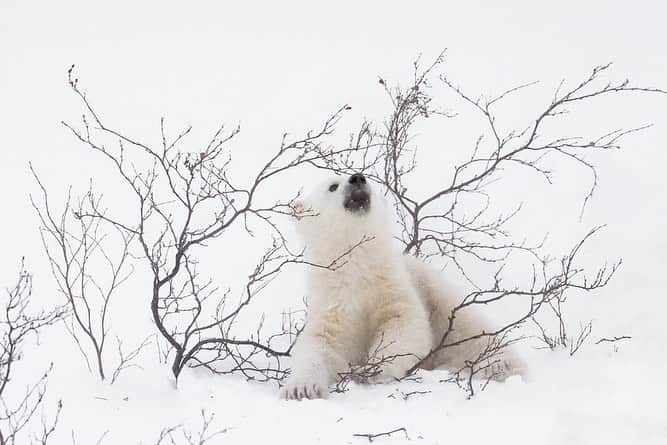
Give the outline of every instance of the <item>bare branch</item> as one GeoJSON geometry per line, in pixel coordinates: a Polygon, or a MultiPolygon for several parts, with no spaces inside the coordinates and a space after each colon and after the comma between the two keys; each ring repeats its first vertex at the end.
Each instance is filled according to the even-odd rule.
{"type": "Polygon", "coordinates": [[[369,442],[373,442],[375,438],[376,439],[382,437],[387,436],[387,437],[399,432],[403,432],[405,438],[409,440],[409,436],[405,427],[402,427],[389,431],[378,433],[361,433],[353,434],[353,437],[362,438],[366,438],[369,442]]]}
{"type": "Polygon", "coordinates": [[[632,337],[630,336],[624,335],[622,336],[615,336],[611,338],[602,338],[595,342],[596,345],[599,344],[607,342],[612,343],[619,341],[632,339],[632,337]]]}
{"type": "MultiPolygon", "coordinates": [[[[62,306],[48,311],[44,310],[32,312],[29,307],[32,294],[32,275],[26,270],[23,259],[20,265],[17,282],[12,288],[7,289],[1,300],[0,309],[2,313],[0,320],[0,444],[5,445],[23,443],[28,437],[26,432],[32,428],[25,428],[33,423],[33,419],[38,410],[44,410],[43,403],[46,392],[46,383],[53,366],[49,367],[36,382],[28,386],[21,395],[10,404],[6,399],[6,392],[11,387],[13,392],[19,391],[15,384],[10,385],[14,380],[15,368],[22,355],[23,342],[31,336],[38,336],[41,329],[58,323],[65,316],[65,310],[62,306]]],[[[58,402],[54,417],[50,422],[42,415],[42,425],[41,432],[33,436],[33,440],[44,445],[48,442],[57,425],[62,407],[62,402],[58,402]]]]}
{"type": "Polygon", "coordinates": [[[213,413],[209,414],[203,408],[200,412],[201,418],[201,427],[196,433],[192,433],[182,425],[173,426],[162,430],[155,445],[170,444],[204,445],[208,443],[212,440],[226,433],[228,428],[211,432],[212,423],[215,416],[213,413]]]}
{"type": "Polygon", "coordinates": [[[30,199],[33,207],[41,222],[40,233],[44,250],[50,263],[51,269],[59,291],[64,297],[72,317],[65,326],[77,345],[85,360],[87,367],[91,369],[90,355],[101,380],[105,380],[105,348],[108,332],[108,314],[119,288],[127,281],[134,271],[134,266],[129,264],[130,246],[136,234],[112,225],[112,233],[103,233],[101,225],[105,219],[92,219],[83,217],[84,207],[88,203],[92,208],[99,209],[101,205],[101,199],[95,196],[91,185],[85,196],[75,207],[72,203],[71,192],[68,196],[61,214],[56,215],[50,204],[48,193],[31,164],[30,169],[41,191],[41,197],[39,201],[31,195],[30,199]],[[114,256],[108,250],[111,245],[117,252],[114,256]],[[105,274],[96,271],[107,269],[105,274]]]}

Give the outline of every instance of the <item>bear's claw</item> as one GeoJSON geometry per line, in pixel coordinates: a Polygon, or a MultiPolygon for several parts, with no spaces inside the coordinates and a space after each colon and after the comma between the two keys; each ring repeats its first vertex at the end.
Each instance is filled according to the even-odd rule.
{"type": "Polygon", "coordinates": [[[281,389],[281,397],[288,400],[316,399],[323,398],[327,398],[328,394],[328,388],[324,387],[317,383],[312,383],[294,382],[290,381],[281,389]]]}

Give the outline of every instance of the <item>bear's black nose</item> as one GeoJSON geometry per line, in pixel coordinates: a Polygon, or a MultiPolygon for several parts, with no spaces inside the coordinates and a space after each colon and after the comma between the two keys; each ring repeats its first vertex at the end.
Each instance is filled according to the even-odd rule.
{"type": "Polygon", "coordinates": [[[351,175],[348,182],[351,184],[356,185],[362,185],[366,184],[366,179],[363,174],[358,173],[356,174],[351,175]]]}

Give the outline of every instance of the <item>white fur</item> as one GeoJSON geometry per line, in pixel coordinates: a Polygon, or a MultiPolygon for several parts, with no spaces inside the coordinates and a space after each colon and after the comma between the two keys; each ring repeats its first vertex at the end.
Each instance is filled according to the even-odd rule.
{"type": "MultiPolygon", "coordinates": [[[[415,258],[402,255],[393,242],[390,225],[392,221],[383,198],[374,187],[370,187],[371,203],[368,212],[356,213],[346,210],[343,204],[347,177],[336,176],[319,185],[310,196],[297,204],[298,211],[305,215],[297,220],[297,229],[305,243],[305,260],[325,267],[340,258],[333,268],[310,267],[307,276],[308,313],[305,328],[293,349],[290,375],[282,391],[283,397],[300,399],[328,396],[328,386],[352,364],[363,362],[372,351],[380,350],[384,357],[399,356],[383,367],[381,375],[375,380],[380,382],[404,377],[407,371],[429,353],[444,332],[451,309],[461,300],[447,295],[437,273],[415,258]],[[335,192],[328,191],[333,183],[340,184],[335,192]]],[[[480,344],[467,344],[437,355],[429,363],[428,368],[442,365],[456,367],[480,344]]],[[[481,332],[480,320],[461,314],[456,321],[456,339],[481,332]]]]}

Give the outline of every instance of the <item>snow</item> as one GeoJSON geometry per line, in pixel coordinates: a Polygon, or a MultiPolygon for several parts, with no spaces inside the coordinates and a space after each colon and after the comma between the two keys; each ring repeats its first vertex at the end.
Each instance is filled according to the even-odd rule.
{"type": "MultiPolygon", "coordinates": [[[[284,131],[296,136],[317,126],[345,102],[353,106],[339,130],[343,136],[365,118],[381,120],[389,106],[376,78],[404,84],[410,80],[411,63],[420,52],[429,61],[447,46],[446,73],[466,90],[490,95],[538,78],[541,84],[501,110],[508,128],[528,121],[564,78],[573,81],[583,78],[594,65],[614,60],[614,79],[629,77],[638,85],[666,87],[667,67],[663,46],[667,5],[658,2],[637,6],[622,2],[559,2],[549,5],[523,1],[489,5],[478,1],[460,5],[373,2],[226,4],[215,2],[176,5],[163,2],[115,2],[106,6],[84,2],[30,3],[8,0],[0,5],[0,120],[1,124],[0,184],[3,200],[3,252],[0,258],[0,285],[11,286],[21,256],[34,274],[34,305],[48,307],[60,301],[37,232],[38,222],[27,196],[38,191],[26,165],[31,161],[54,197],[65,197],[69,185],[80,195],[93,177],[109,205],[128,212],[109,167],[75,140],[59,121],[76,121],[82,109],[66,85],[66,70],[73,62],[91,100],[113,126],[149,142],[159,141],[159,117],[166,116],[171,134],[192,123],[191,148],[203,145],[221,122],[241,125],[242,133],[233,143],[237,178],[248,177],[276,148],[284,131]]],[[[599,101],[577,110],[565,124],[567,134],[583,135],[653,123],[654,127],[626,139],[622,150],[594,155],[601,184],[579,223],[579,209],[590,179],[582,170],[556,162],[556,183],[550,186],[529,175],[509,173],[494,191],[498,207],[511,208],[522,200],[526,206],[512,228],[519,238],[539,239],[548,232],[548,249],[560,256],[593,225],[608,224],[584,251],[587,267],[622,258],[623,265],[609,286],[591,295],[574,295],[568,302],[568,318],[574,333],[579,323],[593,320],[593,335],[577,354],[537,350],[525,345],[520,349],[531,369],[530,376],[492,384],[469,400],[441,371],[420,372],[421,381],[377,386],[353,385],[345,394],[332,394],[328,400],[289,402],[278,399],[277,385],[248,382],[237,376],[216,376],[188,369],[175,387],[167,366],[160,364],[152,347],[140,356],[140,368],[127,369],[113,386],[99,381],[87,369],[71,337],[59,326],[44,331],[36,344],[28,346],[16,369],[14,397],[53,362],[55,367],[48,381],[47,418],[60,398],[64,406],[53,444],[154,444],[164,428],[180,425],[194,433],[201,425],[201,409],[214,416],[210,432],[227,430],[209,443],[355,444],[369,441],[353,434],[374,434],[405,427],[406,431],[375,439],[375,443],[667,444],[665,329],[667,248],[663,166],[667,161],[667,98],[659,96],[627,95],[599,101]],[[630,335],[629,341],[595,345],[597,338],[630,335]],[[428,391],[403,399],[403,393],[428,391]]],[[[427,191],[433,177],[468,154],[481,123],[463,117],[424,126],[417,139],[425,158],[414,188],[427,191]]],[[[211,245],[203,256],[204,270],[234,291],[242,284],[265,240],[234,236],[211,245]],[[237,253],[249,242],[247,256],[237,253]]],[[[154,332],[140,266],[114,305],[110,328],[131,347],[154,332]]],[[[281,310],[302,307],[302,275],[291,269],[258,298],[257,307],[243,322],[253,327],[258,313],[266,312],[268,325],[279,323],[281,310]]],[[[319,171],[308,171],[281,180],[263,200],[290,197],[303,185],[318,179],[319,171]]],[[[459,102],[450,104],[459,112],[467,111],[459,102]]]]}
{"type": "MultiPolygon", "coordinates": [[[[502,383],[493,383],[480,395],[468,400],[463,392],[450,384],[438,383],[447,376],[445,371],[421,372],[422,382],[404,382],[394,385],[354,386],[346,393],[332,395],[329,399],[292,402],[277,399],[275,387],[250,383],[234,377],[221,378],[188,373],[175,389],[166,375],[160,379],[145,374],[126,379],[111,388],[103,384],[79,387],[69,378],[56,384],[69,388],[64,421],[75,423],[79,443],[92,443],[108,429],[107,443],[154,443],[162,427],[184,424],[196,431],[200,424],[200,409],[215,413],[212,431],[227,429],[218,443],[319,443],[323,444],[366,443],[366,439],[353,437],[354,434],[378,433],[404,427],[414,443],[434,444],[468,440],[474,443],[538,443],[551,444],[580,443],[631,443],[662,444],[667,433],[663,412],[659,409],[663,396],[655,386],[662,376],[643,364],[622,363],[623,354],[604,352],[594,358],[555,353],[541,358],[534,380],[528,383],[515,376],[502,383]],[[403,395],[413,391],[431,391],[427,394],[403,395]]],[[[376,440],[381,443],[405,443],[405,436],[401,433],[376,440]]]]}

